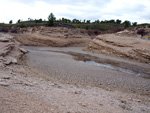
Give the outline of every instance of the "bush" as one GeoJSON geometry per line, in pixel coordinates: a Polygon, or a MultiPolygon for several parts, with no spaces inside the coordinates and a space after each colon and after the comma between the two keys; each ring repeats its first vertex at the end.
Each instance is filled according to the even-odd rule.
{"type": "Polygon", "coordinates": [[[140,35],[142,34],[145,35],[146,33],[147,32],[143,29],[139,29],[137,32],[137,34],[141,34],[140,35]]]}
{"type": "Polygon", "coordinates": [[[85,29],[88,30],[90,28],[87,26],[85,26],[85,29]]]}
{"type": "Polygon", "coordinates": [[[9,32],[9,27],[0,27],[0,32],[9,32]]]}
{"type": "Polygon", "coordinates": [[[13,33],[17,33],[17,28],[15,27],[13,28],[12,28],[10,32],[13,33]]]}

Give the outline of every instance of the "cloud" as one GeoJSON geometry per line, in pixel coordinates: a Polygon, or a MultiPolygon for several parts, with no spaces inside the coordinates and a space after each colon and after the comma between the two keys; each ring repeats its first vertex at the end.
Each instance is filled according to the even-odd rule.
{"type": "Polygon", "coordinates": [[[60,18],[64,17],[72,19],[75,18],[83,20],[84,19],[96,20],[98,19],[103,20],[118,19],[125,20],[129,20],[133,22],[137,21],[139,23],[150,23],[150,6],[149,8],[150,1],[148,0],[0,0],[0,14],[1,14],[0,18],[0,22],[8,22],[12,19],[15,22],[19,19],[27,20],[29,18],[37,19],[41,18],[46,20],[49,14],[49,13],[53,12],[56,17],[60,18]]]}

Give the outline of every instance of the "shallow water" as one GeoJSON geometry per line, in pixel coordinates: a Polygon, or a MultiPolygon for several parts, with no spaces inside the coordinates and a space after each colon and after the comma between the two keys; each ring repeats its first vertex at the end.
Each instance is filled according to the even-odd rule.
{"type": "Polygon", "coordinates": [[[126,73],[135,75],[139,77],[143,77],[150,78],[150,75],[148,75],[143,73],[139,73],[131,70],[125,69],[118,67],[107,64],[104,64],[98,63],[94,61],[80,61],[78,62],[89,64],[91,65],[103,67],[111,69],[120,71],[126,73]]]}
{"type": "Polygon", "coordinates": [[[70,47],[72,48],[66,47],[68,48],[57,48],[45,47],[47,48],[41,47],[27,47],[23,47],[29,51],[30,51],[26,56],[28,60],[27,61],[29,65],[37,69],[40,74],[41,72],[41,76],[45,77],[49,80],[65,83],[73,84],[77,85],[94,86],[98,87],[107,86],[117,87],[123,89],[135,90],[138,91],[139,89],[143,92],[148,91],[150,90],[150,79],[148,79],[138,76],[143,76],[142,72],[145,72],[150,73],[149,71],[149,67],[145,64],[133,63],[131,61],[119,60],[121,59],[103,57],[103,56],[92,53],[87,53],[89,52],[82,51],[82,48],[70,47]]]}

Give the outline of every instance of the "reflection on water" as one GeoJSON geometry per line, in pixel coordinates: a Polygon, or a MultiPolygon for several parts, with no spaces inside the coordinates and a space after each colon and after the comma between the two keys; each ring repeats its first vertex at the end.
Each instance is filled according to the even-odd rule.
{"type": "Polygon", "coordinates": [[[150,75],[149,75],[142,73],[138,73],[131,70],[129,70],[118,67],[107,64],[104,64],[98,63],[94,61],[80,61],[78,62],[89,64],[91,65],[103,67],[116,70],[130,74],[133,74],[137,76],[143,77],[150,78],[150,75]]]}

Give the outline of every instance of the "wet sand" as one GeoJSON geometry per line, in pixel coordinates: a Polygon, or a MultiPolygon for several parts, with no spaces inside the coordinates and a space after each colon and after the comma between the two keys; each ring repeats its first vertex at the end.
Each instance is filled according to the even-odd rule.
{"type": "MultiPolygon", "coordinates": [[[[45,76],[48,79],[52,81],[56,81],[70,84],[88,86],[105,87],[121,89],[121,90],[125,91],[140,92],[140,94],[144,94],[149,95],[150,89],[150,79],[145,78],[140,76],[137,76],[137,74],[124,72],[120,70],[108,68],[108,67],[99,66],[88,64],[84,62],[75,60],[75,59],[74,55],[69,54],[70,52],[78,54],[84,54],[81,57],[89,55],[101,59],[105,60],[109,60],[113,62],[122,62],[119,64],[126,64],[128,68],[129,68],[135,72],[136,71],[140,73],[141,72],[146,72],[148,76],[150,68],[149,64],[134,62],[122,59],[114,58],[110,57],[87,52],[83,51],[81,47],[73,47],[61,48],[41,47],[29,47],[25,46],[23,47],[29,51],[30,51],[26,56],[27,60],[27,64],[39,70],[39,73],[44,73],[41,75],[45,76]]],[[[122,67],[125,68],[125,66],[122,67]]]]}

